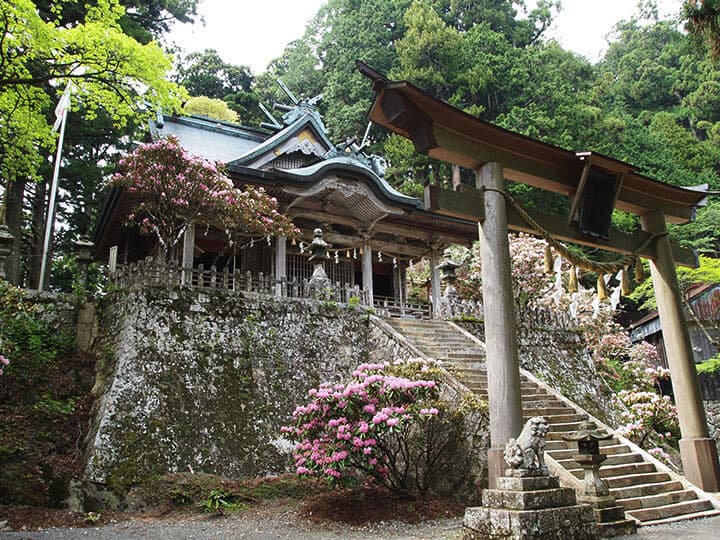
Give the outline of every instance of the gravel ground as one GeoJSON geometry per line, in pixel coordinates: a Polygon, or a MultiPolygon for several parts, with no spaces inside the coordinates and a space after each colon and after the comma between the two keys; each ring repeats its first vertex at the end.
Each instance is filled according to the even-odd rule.
{"type": "Polygon", "coordinates": [[[220,517],[196,516],[187,518],[134,520],[96,528],[74,529],[47,529],[39,531],[0,532],[0,540],[21,539],[54,540],[86,539],[121,540],[151,539],[155,540],[208,539],[308,540],[363,539],[370,538],[374,540],[427,539],[458,540],[460,536],[461,518],[437,520],[415,525],[397,522],[381,522],[359,526],[335,523],[316,523],[297,517],[293,510],[281,509],[275,511],[264,509],[247,511],[220,517]]]}
{"type": "MultiPolygon", "coordinates": [[[[461,518],[439,520],[413,525],[397,522],[382,522],[360,526],[356,526],[333,523],[314,523],[296,516],[295,511],[284,508],[276,511],[267,509],[250,511],[221,517],[195,516],[187,518],[161,519],[138,519],[97,528],[73,529],[50,529],[34,531],[0,532],[0,540],[22,539],[45,540],[98,539],[107,540],[137,540],[141,539],[164,540],[248,539],[267,540],[285,539],[292,540],[357,540],[361,539],[384,540],[435,540],[459,540],[461,536],[461,518]]],[[[622,537],[631,540],[679,540],[683,539],[704,540],[720,540],[720,517],[638,529],[638,535],[622,537]]]]}

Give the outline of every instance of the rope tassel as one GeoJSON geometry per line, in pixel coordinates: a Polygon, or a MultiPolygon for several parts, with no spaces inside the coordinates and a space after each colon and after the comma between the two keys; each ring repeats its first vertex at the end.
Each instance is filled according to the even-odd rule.
{"type": "Polygon", "coordinates": [[[570,267],[568,285],[568,293],[577,293],[579,289],[578,287],[577,270],[575,266],[570,267]]]}
{"type": "Polygon", "coordinates": [[[621,292],[623,296],[627,296],[631,294],[633,290],[632,286],[630,281],[629,268],[624,268],[622,271],[621,288],[621,292]]]}
{"type": "Polygon", "coordinates": [[[603,274],[599,274],[597,282],[597,288],[598,298],[601,302],[608,298],[608,294],[603,274]]]}
{"type": "Polygon", "coordinates": [[[635,263],[634,274],[636,283],[639,284],[644,282],[646,278],[643,263],[640,257],[635,257],[635,263]]]}
{"type": "Polygon", "coordinates": [[[551,246],[547,243],[545,247],[544,262],[544,273],[549,274],[552,272],[553,268],[552,253],[551,246]]]}

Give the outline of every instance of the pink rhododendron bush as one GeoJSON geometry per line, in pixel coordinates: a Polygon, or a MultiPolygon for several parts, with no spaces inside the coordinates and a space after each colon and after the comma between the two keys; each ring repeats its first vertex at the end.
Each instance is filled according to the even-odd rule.
{"type": "Polygon", "coordinates": [[[134,152],[123,157],[118,165],[120,170],[112,179],[109,185],[124,187],[135,200],[127,221],[139,227],[142,234],[153,235],[157,238],[161,253],[167,254],[179,242],[188,226],[195,221],[227,232],[229,239],[236,235],[257,236],[285,235],[292,238],[297,232],[288,217],[279,213],[276,199],[268,195],[263,188],[246,187],[242,189],[236,188],[224,172],[221,164],[196,156],[188,154],[174,137],[166,137],[150,143],[138,145],[134,152]]]}
{"type": "Polygon", "coordinates": [[[472,489],[472,480],[485,472],[477,468],[483,463],[487,448],[487,411],[485,403],[470,395],[461,397],[445,388],[442,382],[443,372],[434,364],[419,359],[392,364],[362,364],[354,371],[352,380],[346,384],[323,384],[309,392],[310,403],[297,407],[293,415],[294,423],[282,430],[295,444],[294,460],[297,474],[324,477],[337,486],[372,478],[394,490],[410,493],[424,493],[430,490],[440,493],[457,493],[472,489]]]}

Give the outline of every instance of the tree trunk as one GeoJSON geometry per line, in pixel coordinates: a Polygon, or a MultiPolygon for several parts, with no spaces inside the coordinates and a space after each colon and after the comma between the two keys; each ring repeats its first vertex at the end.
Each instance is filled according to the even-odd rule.
{"type": "Polygon", "coordinates": [[[32,234],[31,259],[29,267],[28,286],[35,289],[38,287],[42,256],[44,239],[44,233],[46,221],[46,209],[47,183],[44,181],[35,185],[35,191],[32,208],[32,225],[31,232],[32,234]]]}
{"type": "Polygon", "coordinates": [[[14,285],[20,285],[20,274],[21,266],[20,261],[22,237],[23,200],[27,179],[19,179],[9,183],[7,195],[6,218],[6,224],[14,238],[10,254],[6,263],[7,281],[14,285]]]}

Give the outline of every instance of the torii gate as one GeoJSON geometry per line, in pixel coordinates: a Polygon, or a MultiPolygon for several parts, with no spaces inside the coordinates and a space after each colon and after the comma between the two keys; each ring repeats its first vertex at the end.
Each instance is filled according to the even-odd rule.
{"type": "Polygon", "coordinates": [[[376,96],[369,113],[371,120],[412,141],[417,151],[438,159],[476,171],[476,189],[464,186],[458,191],[443,190],[435,186],[426,189],[425,202],[427,209],[478,222],[481,247],[491,444],[488,460],[491,489],[504,468],[502,453],[506,442],[519,434],[521,426],[520,376],[510,274],[508,229],[534,232],[511,207],[507,209],[503,195],[505,179],[566,195],[572,200],[568,218],[532,212],[530,216],[556,239],[626,254],[635,253],[650,260],[651,274],[664,336],[681,431],[680,451],[686,478],[705,491],[720,491],[720,470],[715,442],[709,434],[699,390],[688,330],[674,264],[697,267],[697,257],[693,251],[681,248],[666,235],[666,222],[681,224],[693,220],[696,207],[704,205],[706,187],[695,189],[679,188],[638,174],[632,165],[592,152],[571,152],[484,122],[434,97],[405,81],[392,81],[358,60],[357,66],[361,73],[372,80],[376,96]],[[614,207],[641,216],[643,232],[631,235],[613,231],[610,239],[610,217],[614,207]]]}

